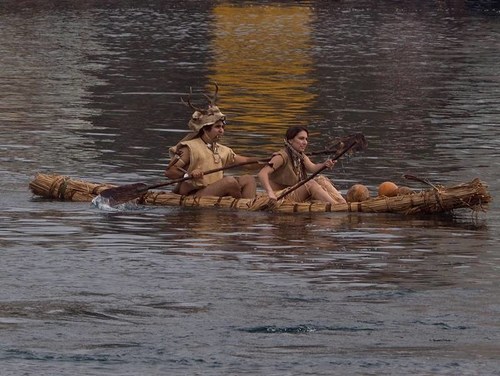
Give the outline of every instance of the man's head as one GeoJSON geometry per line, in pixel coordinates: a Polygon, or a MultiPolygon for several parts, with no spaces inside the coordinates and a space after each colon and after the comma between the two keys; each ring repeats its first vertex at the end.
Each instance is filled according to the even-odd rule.
{"type": "Polygon", "coordinates": [[[211,126],[220,121],[225,123],[226,117],[220,110],[216,105],[209,104],[207,109],[199,110],[201,109],[196,109],[192,115],[190,120],[188,126],[192,131],[197,133],[203,128],[207,126],[211,126]]]}
{"type": "Polygon", "coordinates": [[[226,117],[220,110],[216,105],[218,90],[218,86],[219,85],[215,84],[215,92],[213,96],[204,95],[208,101],[208,108],[201,108],[194,106],[191,102],[191,98],[192,90],[190,87],[190,92],[186,102],[181,98],[182,102],[192,109],[195,110],[194,111],[188,124],[188,127],[194,132],[198,134],[204,127],[213,125],[219,121],[221,121],[225,124],[226,117]]]}

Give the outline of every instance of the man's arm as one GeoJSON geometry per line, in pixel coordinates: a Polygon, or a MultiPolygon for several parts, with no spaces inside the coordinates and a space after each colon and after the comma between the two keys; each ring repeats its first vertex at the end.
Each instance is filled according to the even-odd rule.
{"type": "Polygon", "coordinates": [[[172,179],[177,179],[183,177],[189,167],[190,159],[189,151],[187,147],[183,146],[178,150],[177,154],[173,157],[174,161],[170,163],[165,172],[165,177],[172,179]]]}
{"type": "Polygon", "coordinates": [[[236,154],[234,158],[234,164],[248,163],[255,162],[255,164],[250,164],[246,166],[249,167],[254,167],[254,165],[256,169],[260,165],[256,162],[258,162],[262,159],[261,158],[253,157],[249,157],[238,155],[236,154]]]}

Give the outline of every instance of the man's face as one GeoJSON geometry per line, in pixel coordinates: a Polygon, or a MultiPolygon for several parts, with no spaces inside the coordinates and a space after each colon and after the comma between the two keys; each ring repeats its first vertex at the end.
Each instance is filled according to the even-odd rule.
{"type": "Polygon", "coordinates": [[[224,134],[225,128],[225,121],[221,119],[221,120],[217,121],[211,128],[210,130],[206,131],[205,132],[205,133],[209,139],[215,142],[220,140],[224,134]]]}

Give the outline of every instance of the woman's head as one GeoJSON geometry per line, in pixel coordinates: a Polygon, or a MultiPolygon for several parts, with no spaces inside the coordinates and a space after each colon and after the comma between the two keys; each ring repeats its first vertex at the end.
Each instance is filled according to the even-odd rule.
{"type": "Polygon", "coordinates": [[[308,142],[308,135],[309,133],[306,127],[300,126],[293,126],[288,129],[285,136],[287,144],[295,150],[299,152],[304,152],[307,146],[308,142]]]}
{"type": "Polygon", "coordinates": [[[307,136],[309,133],[309,132],[307,128],[303,126],[293,126],[289,128],[288,129],[285,136],[286,140],[289,141],[293,139],[301,132],[306,132],[307,136]]]}

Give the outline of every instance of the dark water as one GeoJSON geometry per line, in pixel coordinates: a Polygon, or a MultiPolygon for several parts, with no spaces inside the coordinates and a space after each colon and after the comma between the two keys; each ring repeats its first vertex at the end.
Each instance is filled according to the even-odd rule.
{"type": "Polygon", "coordinates": [[[191,1],[108,2],[3,1],[0,5],[0,221],[0,357],[3,375],[167,375],[380,375],[500,375],[499,297],[500,253],[499,189],[500,107],[500,7],[494,1],[400,1],[219,2],[191,1]],[[370,147],[338,165],[332,176],[343,193],[353,182],[363,182],[373,190],[384,179],[407,185],[401,176],[408,172],[441,184],[455,184],[479,177],[487,183],[494,200],[487,213],[458,212],[454,217],[406,218],[390,215],[286,215],[178,208],[142,208],[120,212],[105,212],[84,204],[34,199],[27,187],[36,172],[50,172],[99,181],[122,183],[160,180],[168,158],[166,149],[184,134],[190,113],[178,100],[192,85],[197,102],[201,92],[210,92],[214,80],[220,84],[220,106],[230,119],[225,141],[241,154],[265,156],[279,147],[285,129],[292,124],[309,125],[313,150],[323,148],[333,136],[363,131],[370,147]]]}

